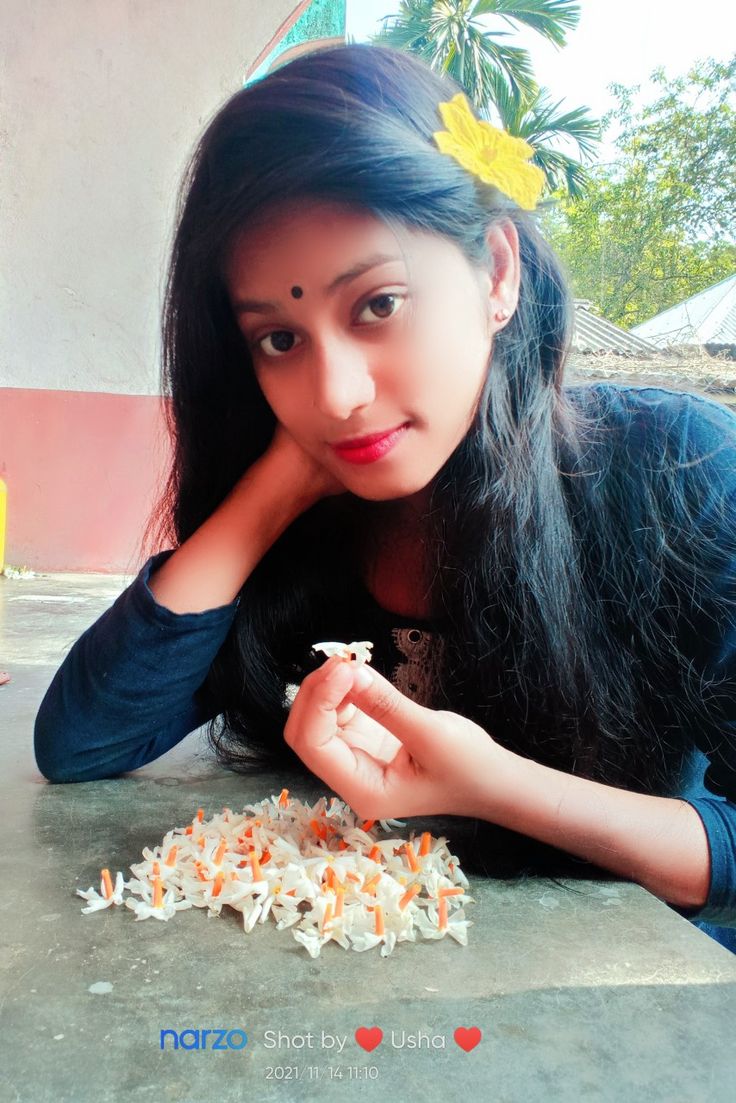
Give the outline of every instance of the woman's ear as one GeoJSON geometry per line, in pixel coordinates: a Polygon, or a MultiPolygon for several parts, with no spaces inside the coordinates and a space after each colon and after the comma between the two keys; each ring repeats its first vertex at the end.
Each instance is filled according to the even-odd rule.
{"type": "Polygon", "coordinates": [[[516,309],[518,302],[520,279],[519,239],[516,227],[510,219],[503,219],[490,227],[486,238],[491,259],[491,266],[487,306],[491,329],[493,333],[504,327],[516,309]]]}

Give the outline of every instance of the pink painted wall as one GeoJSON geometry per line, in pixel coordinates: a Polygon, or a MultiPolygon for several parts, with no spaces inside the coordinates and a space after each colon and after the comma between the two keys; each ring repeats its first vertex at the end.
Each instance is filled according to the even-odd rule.
{"type": "Polygon", "coordinates": [[[152,503],[165,479],[169,455],[161,397],[53,390],[0,388],[0,475],[9,487],[5,563],[45,571],[135,573],[142,564],[139,546],[152,503]]]}

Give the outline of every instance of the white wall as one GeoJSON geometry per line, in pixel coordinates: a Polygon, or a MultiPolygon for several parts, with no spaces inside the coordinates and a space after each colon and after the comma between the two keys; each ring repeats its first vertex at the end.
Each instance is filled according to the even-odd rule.
{"type": "Polygon", "coordinates": [[[0,386],[145,394],[158,393],[160,307],[167,250],[172,230],[176,189],[189,153],[205,124],[227,97],[242,86],[243,74],[298,4],[293,0],[1,0],[3,113],[0,123],[0,245],[3,258],[0,309],[3,319],[0,386]]]}

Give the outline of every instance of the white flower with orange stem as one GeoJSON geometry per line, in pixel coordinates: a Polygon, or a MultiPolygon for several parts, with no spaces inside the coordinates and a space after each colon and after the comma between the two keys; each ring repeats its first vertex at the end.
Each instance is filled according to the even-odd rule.
{"type": "Polygon", "coordinates": [[[98,893],[93,886],[86,890],[76,889],[77,894],[88,901],[88,906],[81,909],[83,915],[107,908],[113,905],[121,905],[123,901],[123,892],[130,884],[125,882],[122,872],[117,871],[114,886],[112,882],[109,870],[106,868],[101,870],[100,892],[98,893]]]}
{"type": "Polygon", "coordinates": [[[155,877],[160,877],[164,886],[168,887],[177,886],[179,879],[179,871],[177,867],[177,859],[179,851],[179,846],[175,845],[156,847],[154,851],[144,847],[143,854],[146,861],[139,863],[131,864],[130,868],[136,878],[130,881],[128,887],[133,891],[137,891],[137,887],[141,884],[147,884],[155,877]]]}
{"type": "Polygon", "coordinates": [[[465,918],[464,908],[460,907],[454,911],[450,910],[450,900],[454,894],[459,892],[458,888],[450,889],[440,889],[436,899],[430,901],[427,907],[426,913],[419,911],[415,918],[417,928],[422,936],[429,939],[439,939],[449,935],[462,945],[467,946],[467,929],[473,922],[465,918]]]}
{"type": "Polygon", "coordinates": [[[353,658],[360,663],[367,663],[371,661],[373,644],[371,641],[355,641],[348,643],[344,643],[336,641],[326,641],[312,645],[312,651],[322,651],[328,658],[334,655],[339,655],[348,661],[353,658]]]}
{"type": "Polygon", "coordinates": [[[330,893],[316,899],[314,907],[304,918],[301,926],[292,932],[296,940],[304,946],[313,958],[319,956],[322,946],[327,942],[333,940],[337,942],[345,949],[349,949],[350,943],[346,935],[346,917],[344,913],[344,893],[341,889],[333,897],[330,893]]]}
{"type": "Polygon", "coordinates": [[[164,894],[160,877],[153,877],[151,887],[141,883],[139,890],[143,895],[143,899],[137,900],[130,898],[126,899],[125,905],[136,913],[136,920],[144,920],[150,917],[163,921],[167,921],[175,915],[177,911],[192,908],[192,902],[185,899],[176,900],[174,890],[170,889],[164,894]]]}

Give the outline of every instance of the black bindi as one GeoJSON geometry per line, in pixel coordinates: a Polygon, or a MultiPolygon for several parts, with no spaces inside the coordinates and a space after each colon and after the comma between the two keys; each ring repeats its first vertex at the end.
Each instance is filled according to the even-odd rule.
{"type": "Polygon", "coordinates": [[[294,298],[297,299],[301,298],[303,294],[302,288],[298,286],[295,286],[291,288],[291,293],[294,298]]]}

